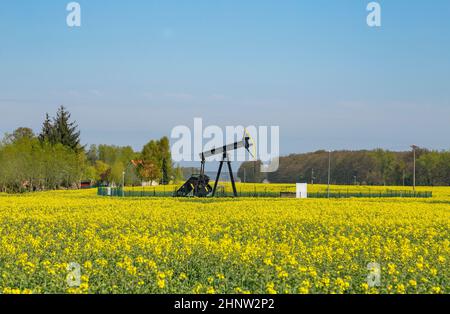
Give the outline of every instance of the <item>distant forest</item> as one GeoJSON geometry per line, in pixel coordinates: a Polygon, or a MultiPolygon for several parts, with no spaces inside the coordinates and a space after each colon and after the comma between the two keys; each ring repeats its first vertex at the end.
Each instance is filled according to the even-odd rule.
{"type": "MultiPolygon", "coordinates": [[[[260,173],[260,162],[244,162],[239,169],[238,175],[242,182],[261,182],[265,180],[274,183],[289,183],[302,182],[326,184],[328,179],[328,165],[330,155],[331,168],[331,184],[387,185],[413,185],[413,164],[414,159],[412,151],[396,152],[379,149],[374,150],[346,151],[333,151],[329,156],[329,152],[324,150],[303,154],[293,154],[280,158],[280,163],[278,171],[271,173],[260,173]]],[[[433,151],[421,148],[416,148],[416,185],[450,185],[450,151],[433,151]]]]}

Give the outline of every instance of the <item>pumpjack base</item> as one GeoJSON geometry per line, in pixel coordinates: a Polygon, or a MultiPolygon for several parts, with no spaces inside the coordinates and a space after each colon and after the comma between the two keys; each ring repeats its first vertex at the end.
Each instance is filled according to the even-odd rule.
{"type": "Polygon", "coordinates": [[[207,175],[201,174],[199,175],[192,175],[175,193],[174,197],[186,197],[190,196],[201,197],[206,197],[211,194],[212,188],[209,183],[210,179],[207,175]]]}

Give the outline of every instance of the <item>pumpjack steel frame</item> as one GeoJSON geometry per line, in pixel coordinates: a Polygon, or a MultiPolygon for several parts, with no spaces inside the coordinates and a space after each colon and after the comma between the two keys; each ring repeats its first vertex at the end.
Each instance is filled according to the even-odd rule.
{"type": "Polygon", "coordinates": [[[218,182],[225,162],[227,163],[233,190],[234,197],[238,196],[235,182],[230,159],[227,152],[241,148],[245,148],[252,155],[248,148],[254,144],[250,143],[251,138],[245,134],[241,141],[226,145],[222,147],[203,152],[200,154],[201,162],[200,174],[196,176],[192,176],[187,180],[185,184],[176,191],[175,196],[187,196],[192,193],[193,196],[204,197],[210,194],[212,197],[216,194],[218,182]],[[222,159],[219,163],[219,167],[212,192],[209,192],[211,188],[209,184],[210,179],[205,173],[205,168],[206,158],[217,155],[222,153],[222,159]]]}
{"type": "MultiPolygon", "coordinates": [[[[231,183],[232,185],[234,198],[238,196],[235,182],[230,160],[228,155],[226,151],[224,151],[222,155],[222,159],[220,162],[219,167],[214,184],[214,185],[211,196],[214,197],[216,192],[223,165],[226,161],[227,164],[230,176],[231,183]]],[[[203,175],[204,177],[204,169],[205,161],[206,160],[202,159],[201,173],[201,177],[203,175]]],[[[202,157],[203,159],[203,154],[202,157]]]]}

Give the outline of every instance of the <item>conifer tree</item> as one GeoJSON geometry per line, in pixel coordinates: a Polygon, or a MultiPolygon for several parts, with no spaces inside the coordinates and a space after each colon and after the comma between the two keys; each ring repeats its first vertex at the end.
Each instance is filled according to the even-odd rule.
{"type": "Polygon", "coordinates": [[[54,131],[52,122],[48,113],[46,113],[46,117],[43,123],[42,129],[40,134],[39,135],[39,140],[42,142],[40,143],[48,142],[54,144],[54,131]]]}
{"type": "Polygon", "coordinates": [[[75,122],[70,122],[71,115],[64,106],[61,106],[57,112],[56,118],[54,118],[53,126],[54,134],[54,141],[70,148],[75,151],[78,151],[82,149],[80,145],[80,132],[78,131],[78,127],[75,122]]]}

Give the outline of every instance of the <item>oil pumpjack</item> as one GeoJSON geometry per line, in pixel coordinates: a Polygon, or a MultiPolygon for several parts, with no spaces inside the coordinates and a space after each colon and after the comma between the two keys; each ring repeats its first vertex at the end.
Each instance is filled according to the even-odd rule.
{"type": "Polygon", "coordinates": [[[200,173],[193,175],[175,192],[175,196],[180,197],[194,196],[199,197],[215,196],[216,191],[223,165],[226,161],[228,168],[233,190],[234,197],[238,197],[230,160],[227,152],[236,150],[240,148],[244,148],[253,156],[249,149],[253,144],[250,135],[245,131],[242,140],[237,142],[203,152],[200,154],[201,164],[200,173]],[[219,155],[220,153],[222,157],[213,187],[209,184],[210,178],[205,173],[205,167],[206,159],[213,156],[219,155]]]}

